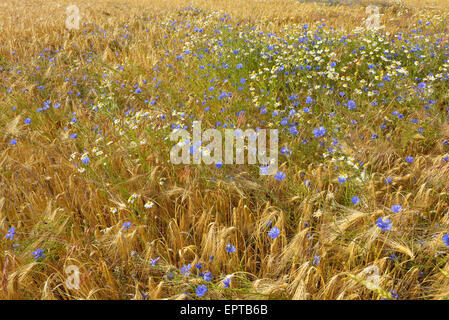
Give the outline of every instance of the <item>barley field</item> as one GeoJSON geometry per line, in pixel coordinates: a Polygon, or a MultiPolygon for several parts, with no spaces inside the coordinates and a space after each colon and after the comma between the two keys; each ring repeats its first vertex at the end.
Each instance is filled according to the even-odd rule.
{"type": "MultiPolygon", "coordinates": [[[[3,0],[0,4],[0,299],[48,299],[52,300],[111,299],[141,300],[160,299],[261,299],[310,300],[449,299],[449,0],[190,0],[59,0],[3,0]],[[169,155],[174,146],[186,146],[192,157],[210,154],[207,147],[185,139],[171,140],[172,131],[192,131],[193,121],[201,121],[203,130],[254,130],[256,137],[263,128],[278,130],[278,166],[273,174],[260,174],[269,163],[226,164],[222,162],[174,164],[169,155]]],[[[249,138],[242,154],[250,158],[249,138]]]]}

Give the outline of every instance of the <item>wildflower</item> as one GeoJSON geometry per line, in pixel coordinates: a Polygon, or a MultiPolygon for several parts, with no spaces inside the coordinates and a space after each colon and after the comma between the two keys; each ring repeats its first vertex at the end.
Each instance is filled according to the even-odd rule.
{"type": "Polygon", "coordinates": [[[298,131],[296,127],[297,126],[293,126],[289,128],[290,133],[294,136],[297,136],[298,135],[298,131]]]}
{"type": "Polygon", "coordinates": [[[186,265],[188,264],[184,265],[181,269],[181,273],[185,276],[189,276],[190,274],[191,265],[186,265]]]}
{"type": "Polygon", "coordinates": [[[318,127],[320,128],[315,128],[313,131],[314,136],[318,138],[318,137],[322,137],[326,133],[326,129],[322,126],[318,127]]]}
{"type": "Polygon", "coordinates": [[[261,175],[268,175],[269,173],[269,166],[267,165],[262,165],[264,164],[260,165],[259,170],[261,175]]]}
{"type": "Polygon", "coordinates": [[[280,232],[279,228],[275,227],[274,227],[268,232],[268,236],[272,238],[273,239],[277,238],[279,236],[280,232]]]}
{"type": "Polygon", "coordinates": [[[357,196],[353,196],[351,199],[352,203],[355,205],[359,203],[360,201],[360,200],[357,196]]]}
{"type": "Polygon", "coordinates": [[[210,272],[206,272],[203,277],[204,280],[207,281],[212,281],[212,273],[210,272]]]}
{"type": "Polygon", "coordinates": [[[390,292],[392,296],[393,299],[398,299],[398,295],[397,295],[395,290],[393,289],[394,290],[390,290],[390,292]]]}
{"type": "Polygon", "coordinates": [[[154,259],[150,259],[150,262],[153,267],[155,266],[157,262],[160,258],[161,257],[158,257],[154,259]]]}
{"type": "Polygon", "coordinates": [[[225,278],[227,279],[223,280],[224,288],[228,288],[230,284],[231,279],[229,278],[225,278]]]}
{"type": "Polygon", "coordinates": [[[44,255],[42,250],[40,249],[36,249],[36,250],[32,252],[32,256],[33,255],[35,260],[38,260],[40,258],[45,258],[45,255],[44,255]]]}
{"type": "Polygon", "coordinates": [[[338,177],[338,182],[341,183],[345,183],[347,180],[347,175],[345,174],[341,175],[338,177]]]}
{"type": "Polygon", "coordinates": [[[398,259],[398,258],[396,254],[393,254],[389,255],[389,256],[388,260],[395,261],[399,260],[398,259]]]}
{"type": "Polygon", "coordinates": [[[379,219],[377,221],[377,226],[383,230],[383,231],[387,231],[391,230],[392,226],[392,223],[390,223],[390,220],[386,218],[384,222],[380,216],[379,219]]]}
{"type": "Polygon", "coordinates": [[[290,150],[286,147],[282,147],[280,151],[281,154],[287,155],[291,155],[292,151],[290,150]]]}
{"type": "Polygon", "coordinates": [[[401,212],[402,208],[402,206],[400,205],[394,205],[391,207],[391,211],[395,212],[393,213],[397,213],[401,212]]]}
{"type": "Polygon", "coordinates": [[[208,290],[207,286],[205,285],[200,285],[196,288],[195,293],[198,297],[201,297],[205,295],[205,294],[208,290]]]}
{"type": "Polygon", "coordinates": [[[406,162],[408,163],[412,163],[414,160],[415,159],[411,156],[407,156],[405,159],[406,162]]]}
{"type": "Polygon", "coordinates": [[[154,205],[155,204],[151,201],[149,201],[145,203],[144,207],[148,209],[148,208],[152,208],[154,205]]]}
{"type": "Polygon", "coordinates": [[[115,207],[111,207],[110,210],[111,213],[116,213],[117,212],[117,208],[115,207]]]}
{"type": "Polygon", "coordinates": [[[388,177],[383,181],[387,184],[393,183],[392,182],[392,178],[388,177]]]}
{"type": "Polygon", "coordinates": [[[133,193],[128,199],[128,203],[132,203],[130,204],[134,203],[134,200],[139,197],[139,195],[135,193],[133,193]]]}
{"type": "Polygon", "coordinates": [[[321,260],[320,256],[316,255],[314,257],[313,264],[314,266],[318,266],[320,262],[320,258],[321,260]]]}
{"type": "Polygon", "coordinates": [[[351,110],[355,109],[356,107],[356,105],[354,101],[353,100],[349,100],[347,104],[348,105],[348,109],[351,110]]]}
{"type": "Polygon", "coordinates": [[[25,124],[27,124],[31,123],[31,118],[26,118],[24,121],[25,124]]]}
{"type": "Polygon", "coordinates": [[[16,139],[12,139],[10,142],[11,145],[16,145],[17,144],[17,140],[16,139]]]}
{"type": "Polygon", "coordinates": [[[125,222],[124,224],[123,222],[122,228],[123,226],[124,230],[126,230],[130,228],[131,224],[131,222],[125,222]]]}
{"type": "Polygon", "coordinates": [[[77,137],[77,133],[74,133],[70,135],[71,140],[72,139],[75,139],[77,137]]]}
{"type": "Polygon", "coordinates": [[[275,178],[276,180],[280,181],[284,180],[286,176],[284,172],[282,171],[280,171],[276,173],[275,178]]]}
{"type": "Polygon", "coordinates": [[[7,236],[6,234],[6,239],[13,240],[13,239],[15,235],[15,229],[16,228],[12,227],[8,230],[7,236]]]}
{"type": "Polygon", "coordinates": [[[232,244],[228,244],[227,243],[226,248],[227,253],[234,253],[236,250],[235,246],[232,245],[232,244]]]}
{"type": "Polygon", "coordinates": [[[442,239],[446,245],[447,246],[449,247],[449,234],[447,234],[443,236],[442,239]]]}
{"type": "Polygon", "coordinates": [[[87,154],[83,154],[81,157],[81,162],[82,162],[86,164],[90,162],[90,159],[87,154]]]}

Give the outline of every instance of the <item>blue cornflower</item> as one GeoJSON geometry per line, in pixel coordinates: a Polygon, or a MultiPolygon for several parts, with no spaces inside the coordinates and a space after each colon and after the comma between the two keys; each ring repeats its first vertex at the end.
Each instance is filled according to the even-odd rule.
{"type": "Polygon", "coordinates": [[[32,252],[32,256],[33,255],[35,260],[38,260],[40,258],[45,258],[45,255],[44,255],[42,250],[40,249],[36,249],[36,250],[32,252]]]}
{"type": "Polygon", "coordinates": [[[204,294],[208,291],[208,287],[205,285],[200,285],[196,288],[195,292],[198,297],[200,297],[204,296],[204,294]]]}
{"type": "Polygon", "coordinates": [[[15,235],[15,229],[16,228],[12,227],[8,230],[7,236],[6,234],[6,239],[13,240],[13,239],[15,235]]]}
{"type": "Polygon", "coordinates": [[[267,165],[260,165],[259,170],[260,170],[260,174],[263,175],[268,175],[269,173],[269,166],[267,165]]]}
{"type": "Polygon", "coordinates": [[[12,139],[10,142],[11,145],[16,145],[17,144],[17,140],[16,139],[12,139]]]}
{"type": "Polygon", "coordinates": [[[309,104],[313,102],[313,99],[309,96],[305,98],[307,99],[304,101],[308,104],[309,104]]]}
{"type": "Polygon", "coordinates": [[[326,134],[326,129],[322,126],[318,128],[314,128],[313,133],[315,137],[319,137],[324,136],[325,132],[326,134]]]}
{"type": "Polygon", "coordinates": [[[449,247],[449,234],[447,234],[443,236],[442,239],[446,245],[447,246],[449,247]]]}
{"type": "Polygon", "coordinates": [[[411,156],[407,156],[405,159],[406,162],[408,163],[412,163],[414,160],[415,159],[411,156]]]}
{"type": "Polygon", "coordinates": [[[277,238],[279,236],[280,232],[279,228],[275,227],[274,227],[268,232],[268,236],[272,238],[273,239],[277,238]]]}
{"type": "Polygon", "coordinates": [[[356,107],[356,105],[354,101],[353,100],[349,100],[347,104],[348,105],[348,109],[351,110],[355,109],[356,107]]]}
{"type": "Polygon", "coordinates": [[[77,133],[74,133],[70,135],[70,138],[75,139],[77,137],[77,133]]]}
{"type": "Polygon", "coordinates": [[[31,122],[31,118],[26,118],[24,121],[25,124],[29,124],[31,122]]]}
{"type": "Polygon", "coordinates": [[[287,155],[291,155],[292,151],[290,150],[286,147],[282,147],[280,151],[281,154],[287,155]]]}
{"type": "Polygon", "coordinates": [[[359,203],[360,201],[360,200],[357,196],[353,196],[351,199],[352,203],[355,205],[359,203]]]}
{"type": "Polygon", "coordinates": [[[387,184],[393,183],[392,182],[392,178],[388,177],[383,181],[387,184]]]}
{"type": "Polygon", "coordinates": [[[395,261],[399,260],[398,259],[397,255],[393,253],[394,254],[389,255],[389,256],[388,260],[395,261]]]}
{"type": "Polygon", "coordinates": [[[223,280],[224,288],[228,288],[230,284],[231,279],[229,278],[225,278],[227,279],[223,280]]]}
{"type": "Polygon", "coordinates": [[[281,181],[285,179],[286,175],[283,171],[280,171],[276,173],[275,178],[276,180],[281,181]]]}
{"type": "Polygon", "coordinates": [[[383,230],[383,231],[387,231],[391,230],[392,226],[392,223],[390,223],[390,220],[386,218],[384,222],[380,216],[379,219],[377,221],[377,226],[383,230]]]}
{"type": "Polygon", "coordinates": [[[191,267],[191,265],[186,265],[188,264],[184,265],[181,269],[181,273],[185,276],[189,276],[191,267]]]}
{"type": "Polygon", "coordinates": [[[402,208],[402,206],[400,205],[394,205],[391,207],[391,211],[395,212],[393,213],[397,213],[401,212],[402,208]]]}
{"type": "Polygon", "coordinates": [[[318,266],[320,262],[320,258],[321,260],[320,256],[316,255],[314,257],[313,264],[314,266],[318,266]]]}
{"type": "Polygon", "coordinates": [[[226,247],[226,251],[229,253],[234,253],[236,250],[235,246],[234,246],[231,244],[227,244],[226,247]]]}
{"type": "Polygon", "coordinates": [[[394,289],[390,291],[393,299],[398,299],[399,295],[398,297],[398,293],[397,295],[396,292],[394,289]]]}
{"type": "Polygon", "coordinates": [[[216,168],[221,169],[219,168],[223,167],[223,163],[219,162],[218,161],[215,165],[216,168]]]}
{"type": "Polygon", "coordinates": [[[206,272],[203,277],[204,280],[207,281],[212,281],[212,273],[210,272],[206,272]]]}
{"type": "Polygon", "coordinates": [[[153,267],[155,266],[157,262],[160,258],[161,257],[158,257],[154,259],[150,259],[150,262],[153,267]]]}
{"type": "Polygon", "coordinates": [[[298,131],[296,127],[295,126],[291,126],[289,129],[290,133],[294,136],[297,136],[298,135],[298,131]]]}
{"type": "Polygon", "coordinates": [[[131,222],[125,222],[124,224],[123,222],[122,228],[123,226],[124,230],[126,230],[130,228],[131,224],[131,222]]]}

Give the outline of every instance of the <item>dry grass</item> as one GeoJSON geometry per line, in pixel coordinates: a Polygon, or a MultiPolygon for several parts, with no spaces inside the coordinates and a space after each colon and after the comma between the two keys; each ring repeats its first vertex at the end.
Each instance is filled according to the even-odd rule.
{"type": "MultiPolygon", "coordinates": [[[[292,25],[317,25],[323,19],[329,25],[349,31],[364,23],[367,0],[350,6],[322,5],[317,2],[236,0],[220,1],[109,0],[79,1],[4,0],[0,5],[0,189],[0,260],[1,280],[0,297],[6,299],[182,299],[194,294],[197,284],[206,283],[209,288],[205,299],[368,299],[391,298],[392,289],[403,299],[443,299],[449,296],[449,278],[448,249],[440,239],[449,231],[447,165],[441,161],[446,149],[437,143],[437,137],[449,135],[448,126],[442,122],[428,124],[438,132],[397,144],[383,138],[378,144],[349,138],[344,141],[347,154],[355,154],[370,164],[368,178],[362,187],[340,188],[334,167],[311,159],[283,162],[280,169],[288,172],[289,183],[282,184],[272,178],[258,177],[249,166],[226,168],[233,181],[216,169],[205,166],[173,166],[168,161],[168,151],[164,138],[169,128],[157,115],[168,114],[182,102],[192,113],[202,113],[201,92],[183,78],[194,69],[183,69],[172,60],[175,68],[154,71],[166,50],[180,51],[179,34],[171,33],[164,39],[168,19],[182,19],[184,8],[190,4],[207,12],[217,10],[230,15],[233,23],[258,26],[275,32],[292,25]],[[65,8],[72,4],[79,6],[85,28],[69,31],[65,27],[65,8]],[[134,85],[146,80],[154,87],[153,77],[161,81],[161,89],[148,92],[148,100],[159,99],[155,106],[133,95],[134,85]],[[80,290],[67,289],[65,267],[77,265],[81,273],[80,290]],[[203,263],[202,271],[212,271],[213,281],[207,283],[199,277],[181,275],[180,268],[186,264],[192,265],[191,275],[197,274],[195,263],[203,263]],[[372,290],[366,282],[367,266],[376,266],[380,272],[380,288],[372,290]],[[85,149],[91,161],[82,174],[73,166],[85,149]],[[393,231],[384,232],[376,226],[376,219],[389,216],[393,224],[393,231]],[[48,100],[61,103],[61,108],[35,112],[48,100]],[[280,230],[280,235],[272,240],[267,234],[269,222],[280,230]],[[133,106],[136,111],[148,112],[149,118],[124,113],[133,106]],[[360,206],[353,206],[348,199],[356,193],[362,200],[360,206]],[[403,210],[400,214],[391,214],[390,206],[401,203],[403,210]],[[404,163],[403,156],[410,153],[416,155],[413,164],[404,163]],[[10,227],[16,227],[13,241],[4,239],[10,227]],[[103,81],[103,73],[113,74],[116,84],[103,81]],[[33,259],[32,252],[42,248],[45,258],[33,259]],[[99,112],[93,112],[90,103],[105,105],[99,112]],[[225,252],[228,242],[237,247],[233,254],[225,252]],[[231,278],[230,288],[222,288],[225,277],[231,278]],[[304,188],[306,178],[317,191],[304,188]],[[123,73],[117,73],[116,65],[126,66],[123,73]],[[179,88],[186,88],[186,94],[179,99],[179,88]],[[393,184],[384,184],[385,177],[393,177],[393,184]],[[94,129],[97,124],[102,131],[102,140],[94,129]],[[395,263],[389,260],[390,253],[399,257],[395,263]],[[131,35],[131,41],[122,40],[128,31],[131,35]],[[132,224],[128,230],[122,226],[128,220],[132,224]],[[31,124],[23,124],[28,115],[32,118],[31,124]],[[133,192],[139,196],[133,201],[128,201],[133,192]],[[150,209],[143,206],[150,201],[155,204],[150,209]],[[13,147],[9,141],[14,138],[19,142],[13,147]],[[161,258],[153,267],[150,259],[161,258]],[[147,143],[132,145],[144,138],[147,143]],[[69,138],[76,131],[77,139],[69,138]]],[[[407,1],[382,6],[386,1],[380,1],[385,27],[391,34],[410,31],[411,21],[442,14],[449,6],[448,0],[407,1]]],[[[393,111],[386,106],[372,118],[377,123],[393,111]]],[[[371,132],[359,128],[346,131],[353,137],[371,132]]],[[[439,97],[442,107],[448,102],[447,85],[439,97]]],[[[443,36],[448,29],[446,19],[444,25],[434,25],[443,36]]],[[[206,13],[188,18],[207,23],[206,13]]],[[[402,133],[399,129],[391,133],[392,140],[402,133]]],[[[213,126],[212,116],[206,121],[213,126]]]]}

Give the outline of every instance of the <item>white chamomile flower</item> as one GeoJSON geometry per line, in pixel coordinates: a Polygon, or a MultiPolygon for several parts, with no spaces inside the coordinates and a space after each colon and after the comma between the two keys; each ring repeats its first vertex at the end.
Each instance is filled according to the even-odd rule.
{"type": "Polygon", "coordinates": [[[145,203],[144,207],[148,209],[148,208],[152,208],[154,205],[155,204],[151,201],[149,201],[145,203]]]}

